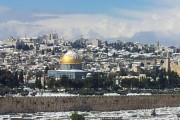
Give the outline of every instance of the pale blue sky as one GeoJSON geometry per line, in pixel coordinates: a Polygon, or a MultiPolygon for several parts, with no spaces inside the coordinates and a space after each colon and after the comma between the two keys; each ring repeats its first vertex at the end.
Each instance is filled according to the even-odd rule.
{"type": "MultiPolygon", "coordinates": [[[[5,7],[10,9],[13,11],[12,14],[6,14],[5,16],[1,16],[1,21],[3,20],[12,19],[15,17],[22,20],[29,16],[23,14],[39,13],[43,13],[60,14],[73,14],[77,13],[84,14],[103,14],[111,16],[119,17],[123,17],[121,15],[117,14],[116,9],[122,10],[121,9],[129,10],[148,11],[154,9],[166,7],[171,7],[164,4],[159,4],[159,2],[154,2],[158,0],[0,0],[0,7],[5,7]],[[25,17],[20,17],[23,16],[25,17]]],[[[25,20],[31,19],[33,18],[28,18],[25,20]]]]}
{"type": "Polygon", "coordinates": [[[16,37],[21,37],[27,34],[30,36],[34,36],[44,34],[55,31],[62,37],[66,37],[68,39],[75,39],[81,34],[88,38],[96,38],[105,39],[126,37],[132,40],[143,41],[149,42],[149,39],[153,38],[153,42],[163,39],[163,42],[167,43],[167,41],[180,41],[180,23],[179,25],[180,16],[179,12],[180,8],[180,0],[0,0],[0,39],[7,38],[12,35],[16,37]]]}
{"type": "Polygon", "coordinates": [[[110,13],[114,8],[125,9],[137,9],[141,10],[146,9],[150,7],[153,7],[160,6],[153,1],[155,0],[1,0],[1,6],[9,7],[10,8],[16,10],[35,11],[35,10],[39,11],[43,11],[62,12],[67,12],[90,13],[98,12],[103,13],[110,13]]]}

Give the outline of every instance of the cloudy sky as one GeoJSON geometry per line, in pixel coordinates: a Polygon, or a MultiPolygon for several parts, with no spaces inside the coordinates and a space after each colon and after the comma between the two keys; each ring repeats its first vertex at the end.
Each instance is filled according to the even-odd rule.
{"type": "Polygon", "coordinates": [[[5,39],[10,36],[19,37],[30,36],[28,37],[35,36],[45,34],[56,31],[59,35],[59,36],[69,40],[76,39],[82,35],[86,38],[92,39],[96,38],[110,41],[114,39],[126,39],[129,41],[138,41],[144,43],[156,44],[157,40],[162,44],[180,46],[180,0],[0,0],[0,39],[5,39]]]}

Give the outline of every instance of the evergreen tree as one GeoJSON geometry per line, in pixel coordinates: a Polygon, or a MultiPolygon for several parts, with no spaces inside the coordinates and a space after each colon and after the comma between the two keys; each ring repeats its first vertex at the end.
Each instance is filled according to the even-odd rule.
{"type": "Polygon", "coordinates": [[[160,89],[164,89],[166,87],[166,83],[167,81],[165,69],[161,69],[159,72],[159,87],[160,89]]]}
{"type": "Polygon", "coordinates": [[[71,81],[66,75],[63,75],[61,79],[61,85],[65,87],[66,88],[70,87],[71,81]]]}
{"type": "Polygon", "coordinates": [[[44,55],[44,50],[42,48],[41,54],[44,55]]]}
{"type": "Polygon", "coordinates": [[[16,87],[20,87],[19,86],[18,74],[17,70],[14,75],[14,84],[16,87]]]}
{"type": "Polygon", "coordinates": [[[35,49],[34,48],[33,45],[30,45],[29,48],[31,50],[35,49]]]}
{"type": "Polygon", "coordinates": [[[122,68],[120,70],[120,75],[123,76],[127,76],[127,75],[126,71],[122,68]]]}
{"type": "Polygon", "coordinates": [[[55,55],[55,50],[53,48],[52,55],[55,55]]]}
{"type": "Polygon", "coordinates": [[[168,82],[169,80],[169,85],[172,87],[177,87],[180,83],[180,78],[178,74],[176,73],[178,72],[171,71],[168,75],[169,77],[168,82]]]}
{"type": "Polygon", "coordinates": [[[81,115],[76,113],[74,113],[69,117],[73,120],[85,120],[84,116],[81,115]]]}
{"type": "Polygon", "coordinates": [[[48,84],[48,88],[52,88],[50,89],[54,88],[56,81],[54,78],[51,78],[49,82],[46,84],[48,84]]]}
{"type": "Polygon", "coordinates": [[[23,50],[26,50],[24,51],[29,50],[30,50],[29,46],[26,44],[23,46],[23,50]]]}
{"type": "Polygon", "coordinates": [[[19,43],[16,47],[16,49],[20,50],[21,48],[22,50],[22,45],[20,44],[19,43]]]}
{"type": "Polygon", "coordinates": [[[40,81],[40,79],[36,79],[35,83],[35,87],[41,89],[42,89],[41,79],[40,81]]]}
{"type": "Polygon", "coordinates": [[[46,84],[45,76],[44,74],[43,85],[43,89],[46,89],[46,86],[45,88],[46,84]]]}
{"type": "Polygon", "coordinates": [[[24,73],[22,69],[19,76],[19,81],[22,85],[24,82],[24,73]]]}
{"type": "Polygon", "coordinates": [[[45,74],[47,75],[49,68],[47,65],[45,69],[45,74]]]}

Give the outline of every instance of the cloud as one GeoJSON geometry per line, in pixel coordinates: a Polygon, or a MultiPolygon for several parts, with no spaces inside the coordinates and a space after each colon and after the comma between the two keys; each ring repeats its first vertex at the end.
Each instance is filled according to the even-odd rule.
{"type": "Polygon", "coordinates": [[[180,3],[176,0],[175,1],[176,4],[171,3],[168,7],[163,7],[167,6],[170,2],[169,0],[165,0],[164,5],[159,8],[152,8],[147,10],[139,11],[141,10],[121,9],[114,8],[113,11],[116,15],[113,16],[108,14],[102,14],[98,13],[90,14],[83,14],[73,13],[69,14],[55,13],[57,14],[51,13],[35,13],[29,14],[31,13],[25,14],[20,14],[19,19],[14,18],[1,23],[0,24],[0,32],[3,33],[0,38],[6,38],[11,35],[14,35],[18,37],[21,37],[25,35],[30,36],[35,36],[43,34],[47,34],[47,33],[56,31],[60,37],[64,37],[69,40],[75,40],[78,36],[82,35],[87,38],[93,39],[96,38],[108,40],[111,38],[117,38],[128,37],[132,41],[139,41],[143,43],[155,43],[160,40],[162,44],[169,44],[173,43],[167,41],[173,41],[178,42],[180,37],[180,12],[179,14],[180,9],[177,4],[180,3]],[[24,16],[28,18],[32,17],[34,19],[21,20],[24,16]]]}
{"type": "Polygon", "coordinates": [[[149,31],[145,32],[139,32],[134,35],[130,40],[130,41],[143,43],[144,44],[156,44],[158,40],[161,44],[166,45],[172,45],[176,46],[175,43],[178,43],[179,45],[180,41],[178,40],[176,40],[176,38],[171,36],[171,35],[168,34],[170,33],[162,32],[156,32],[152,31],[149,31]]]}
{"type": "Polygon", "coordinates": [[[35,13],[31,15],[33,16],[31,17],[59,17],[60,15],[59,14],[55,14],[45,13],[38,13],[40,14],[35,13]]]}
{"type": "Polygon", "coordinates": [[[11,37],[9,36],[21,37],[27,35],[32,36],[40,34],[42,34],[44,30],[43,30],[42,26],[41,26],[34,24],[33,24],[29,22],[22,22],[15,20],[12,20],[8,21],[5,23],[0,24],[0,31],[2,34],[0,35],[2,40],[2,38],[4,38],[11,37]]]}
{"type": "Polygon", "coordinates": [[[2,6],[0,6],[0,14],[8,12],[11,10],[10,8],[2,6]]]}
{"type": "Polygon", "coordinates": [[[5,23],[0,24],[1,26],[0,30],[1,29],[6,29],[7,31],[8,32],[14,30],[15,33],[16,31],[17,36],[22,36],[26,33],[33,35],[38,35],[39,33],[46,32],[44,33],[50,32],[57,31],[58,34],[59,32],[61,36],[64,36],[68,38],[68,39],[72,39],[74,37],[81,35],[81,34],[88,38],[93,36],[94,35],[101,37],[102,39],[102,35],[104,38],[115,37],[115,38],[120,36],[124,30],[125,26],[124,27],[125,23],[121,22],[116,18],[111,17],[106,15],[98,14],[67,14],[69,15],[63,14],[64,15],[59,15],[55,18],[43,19],[31,21],[24,22],[15,20],[8,21],[5,23]]]}

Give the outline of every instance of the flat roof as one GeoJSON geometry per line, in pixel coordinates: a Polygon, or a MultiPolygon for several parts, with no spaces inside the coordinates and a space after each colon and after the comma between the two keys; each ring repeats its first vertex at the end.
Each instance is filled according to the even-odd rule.
{"type": "Polygon", "coordinates": [[[66,72],[89,72],[87,71],[75,69],[70,69],[72,70],[50,70],[48,71],[53,71],[66,72]]]}

